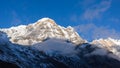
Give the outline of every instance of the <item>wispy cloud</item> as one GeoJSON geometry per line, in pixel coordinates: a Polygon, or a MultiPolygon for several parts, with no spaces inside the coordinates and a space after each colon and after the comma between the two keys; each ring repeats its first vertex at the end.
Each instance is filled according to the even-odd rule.
{"type": "Polygon", "coordinates": [[[100,20],[103,16],[106,11],[109,10],[110,6],[111,7],[112,0],[99,0],[101,1],[97,0],[80,0],[82,1],[78,2],[77,7],[78,8],[83,12],[81,12],[77,14],[73,14],[70,16],[70,20],[73,22],[78,22],[82,20],[83,21],[93,22],[93,20],[100,20]]]}
{"type": "Polygon", "coordinates": [[[91,6],[90,6],[86,9],[85,10],[85,11],[82,16],[82,19],[86,20],[90,20],[90,21],[101,17],[103,13],[109,9],[111,5],[111,0],[105,0],[101,1],[99,4],[95,4],[91,6]]]}
{"type": "Polygon", "coordinates": [[[73,22],[77,22],[78,20],[78,16],[75,14],[74,14],[70,16],[70,20],[73,22]]]}
{"type": "Polygon", "coordinates": [[[83,6],[80,8],[85,9],[86,9],[93,5],[96,1],[97,0],[80,0],[77,5],[78,7],[83,6]]]}
{"type": "Polygon", "coordinates": [[[12,16],[11,25],[14,26],[21,24],[22,22],[20,19],[20,18],[16,11],[12,11],[11,14],[12,15],[11,18],[12,16]]]}
{"type": "MultiPolygon", "coordinates": [[[[112,0],[99,0],[101,1],[95,0],[81,0],[83,1],[79,3],[83,8],[84,12],[79,15],[74,15],[70,18],[73,18],[70,20],[77,21],[79,23],[80,20],[84,21],[88,24],[81,24],[77,26],[73,27],[75,28],[77,32],[79,32],[82,37],[86,39],[91,40],[101,38],[106,38],[110,37],[120,39],[120,32],[119,32],[114,29],[108,27],[111,25],[105,26],[103,26],[101,21],[101,26],[97,26],[96,23],[100,20],[102,20],[102,18],[106,11],[108,11],[111,6],[112,0]]],[[[119,22],[119,19],[115,18],[110,19],[111,17],[109,17],[110,21],[119,22]]]]}
{"type": "Polygon", "coordinates": [[[110,18],[109,21],[116,23],[120,23],[120,19],[118,18],[110,18]]]}
{"type": "Polygon", "coordinates": [[[119,32],[114,29],[110,29],[109,27],[105,26],[97,26],[94,24],[92,23],[88,23],[90,24],[85,24],[76,26],[74,27],[76,31],[80,33],[84,38],[90,40],[102,38],[106,38],[111,37],[111,38],[120,39],[120,35],[119,37],[120,33],[120,32],[119,32]]]}

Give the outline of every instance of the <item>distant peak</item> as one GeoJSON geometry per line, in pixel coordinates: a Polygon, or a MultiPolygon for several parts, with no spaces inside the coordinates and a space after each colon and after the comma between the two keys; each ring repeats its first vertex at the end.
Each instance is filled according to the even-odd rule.
{"type": "Polygon", "coordinates": [[[40,19],[36,22],[41,23],[47,23],[48,25],[48,23],[52,24],[56,24],[54,20],[50,18],[47,17],[45,18],[40,19]]]}

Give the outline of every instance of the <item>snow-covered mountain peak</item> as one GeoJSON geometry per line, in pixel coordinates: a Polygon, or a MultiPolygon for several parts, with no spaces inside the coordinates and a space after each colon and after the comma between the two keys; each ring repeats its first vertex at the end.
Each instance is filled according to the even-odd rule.
{"type": "Polygon", "coordinates": [[[38,26],[45,25],[50,26],[57,25],[54,20],[53,20],[49,18],[43,18],[39,20],[33,25],[38,26]]]}
{"type": "Polygon", "coordinates": [[[46,39],[49,38],[53,38],[67,40],[77,45],[80,44],[87,42],[81,38],[75,30],[71,27],[70,26],[66,28],[56,24],[55,21],[49,18],[43,18],[41,19],[36,22],[32,24],[26,25],[21,25],[16,27],[12,27],[7,29],[0,29],[0,31],[2,31],[6,33],[8,33],[6,34],[10,37],[10,41],[14,43],[25,45],[29,45],[37,43],[42,42],[46,39]]]}
{"type": "Polygon", "coordinates": [[[41,19],[36,22],[44,23],[47,22],[45,23],[56,24],[55,21],[49,18],[43,18],[41,19]]]}

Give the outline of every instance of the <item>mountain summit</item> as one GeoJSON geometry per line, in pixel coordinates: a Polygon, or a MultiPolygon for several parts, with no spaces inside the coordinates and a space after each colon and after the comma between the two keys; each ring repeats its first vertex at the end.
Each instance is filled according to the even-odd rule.
{"type": "Polygon", "coordinates": [[[10,37],[10,41],[14,43],[25,45],[30,45],[44,41],[46,39],[50,38],[54,38],[58,39],[67,40],[77,45],[80,44],[85,43],[85,40],[82,39],[74,29],[70,26],[69,26],[66,28],[56,24],[55,21],[49,18],[43,18],[41,19],[36,22],[32,24],[26,25],[21,25],[16,27],[12,27],[7,29],[1,29],[1,31],[5,32],[10,37]]]}
{"type": "Polygon", "coordinates": [[[43,18],[37,21],[38,23],[36,24],[43,22],[41,23],[53,24],[51,25],[56,25],[55,21],[49,18],[43,18]]]}

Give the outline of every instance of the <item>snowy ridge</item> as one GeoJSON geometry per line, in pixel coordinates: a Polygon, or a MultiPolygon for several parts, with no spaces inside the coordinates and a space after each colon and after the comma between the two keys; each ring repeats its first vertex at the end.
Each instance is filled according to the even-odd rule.
{"type": "Polygon", "coordinates": [[[78,32],[74,32],[76,31],[71,27],[70,26],[66,28],[56,24],[55,21],[49,18],[43,18],[41,19],[36,22],[32,24],[26,25],[21,25],[16,27],[12,27],[7,29],[1,29],[0,31],[2,31],[6,33],[7,33],[10,38],[10,41],[14,43],[25,45],[30,45],[41,42],[46,39],[49,38],[54,38],[66,40],[70,41],[75,44],[77,45],[80,44],[87,42],[81,38],[77,33],[78,32]]]}
{"type": "Polygon", "coordinates": [[[120,46],[120,40],[109,38],[107,39],[102,39],[94,40],[90,43],[94,44],[98,44],[103,45],[100,47],[104,46],[108,47],[117,45],[120,46]]]}
{"type": "Polygon", "coordinates": [[[116,39],[109,38],[107,39],[103,39],[93,40],[93,42],[91,42],[91,44],[96,45],[107,50],[111,52],[115,55],[117,55],[118,58],[116,59],[120,60],[120,40],[116,39]]]}

